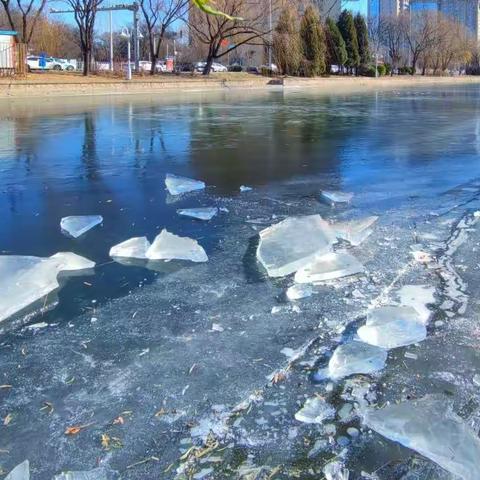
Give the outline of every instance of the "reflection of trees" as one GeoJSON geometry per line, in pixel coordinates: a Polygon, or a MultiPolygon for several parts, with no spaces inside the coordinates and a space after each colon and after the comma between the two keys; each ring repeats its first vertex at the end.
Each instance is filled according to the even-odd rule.
{"type": "Polygon", "coordinates": [[[96,139],[96,133],[95,116],[93,112],[85,112],[84,117],[84,141],[83,141],[81,158],[85,169],[85,176],[89,179],[96,179],[98,174],[98,163],[96,139]]]}

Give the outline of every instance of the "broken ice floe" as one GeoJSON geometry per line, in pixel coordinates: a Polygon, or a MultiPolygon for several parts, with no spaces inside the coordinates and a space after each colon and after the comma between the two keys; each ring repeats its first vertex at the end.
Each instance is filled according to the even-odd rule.
{"type": "Polygon", "coordinates": [[[416,310],[421,320],[425,324],[427,324],[432,312],[428,309],[427,305],[435,303],[434,292],[435,294],[435,288],[427,285],[405,285],[397,292],[402,306],[410,306],[416,310]]]}
{"type": "Polygon", "coordinates": [[[78,238],[79,237],[97,225],[103,223],[103,217],[99,215],[87,215],[83,216],[73,216],[63,217],[61,220],[60,225],[62,232],[67,234],[74,238],[78,238]]]}
{"type": "Polygon", "coordinates": [[[349,203],[353,197],[353,193],[344,192],[336,191],[323,190],[321,193],[321,198],[327,203],[331,205],[335,205],[337,203],[349,203]]]}
{"type": "Polygon", "coordinates": [[[146,255],[147,251],[150,247],[150,243],[145,236],[143,237],[135,237],[131,238],[112,247],[111,248],[109,254],[112,258],[116,257],[120,258],[143,259],[147,259],[146,255]]]}
{"type": "Polygon", "coordinates": [[[168,191],[171,195],[177,195],[194,191],[201,190],[205,189],[205,182],[197,180],[171,174],[167,174],[165,180],[165,184],[168,191]]]}
{"type": "Polygon", "coordinates": [[[286,295],[289,300],[297,300],[311,296],[313,293],[313,289],[311,285],[305,284],[297,284],[289,287],[286,292],[286,295]]]}
{"type": "Polygon", "coordinates": [[[465,480],[478,480],[480,476],[480,439],[452,409],[451,404],[443,397],[427,396],[418,400],[389,405],[384,408],[376,410],[366,410],[364,417],[365,424],[383,436],[414,450],[436,463],[449,472],[465,480]]]}
{"type": "Polygon", "coordinates": [[[253,190],[252,189],[252,187],[241,185],[239,189],[241,193],[245,192],[253,190]]]}
{"type": "Polygon", "coordinates": [[[207,221],[212,219],[218,212],[218,208],[214,207],[202,207],[200,208],[180,209],[176,210],[179,215],[207,221]]]}
{"type": "Polygon", "coordinates": [[[150,260],[186,260],[194,262],[204,262],[208,261],[208,257],[202,246],[194,239],[187,237],[181,237],[171,233],[164,228],[158,236],[155,239],[146,253],[146,257],[150,260]]]}
{"type": "Polygon", "coordinates": [[[58,276],[71,276],[77,273],[86,273],[95,266],[94,262],[70,252],[61,252],[50,257],[45,258],[41,257],[9,255],[0,256],[0,290],[2,294],[0,298],[0,322],[42,299],[59,288],[58,276]]]}
{"type": "Polygon", "coordinates": [[[290,217],[261,231],[259,244],[257,250],[257,257],[272,278],[291,274],[307,264],[314,259],[316,255],[328,252],[336,239],[335,235],[328,223],[323,220],[320,215],[311,215],[302,217],[290,217]]]}
{"type": "Polygon", "coordinates": [[[295,415],[295,419],[299,421],[304,423],[315,424],[321,424],[324,420],[335,417],[335,409],[329,404],[324,400],[318,397],[312,397],[314,398],[307,399],[304,405],[295,415]]]}
{"type": "Polygon", "coordinates": [[[352,342],[341,345],[336,348],[330,360],[327,368],[318,372],[315,376],[316,379],[321,380],[328,377],[334,379],[338,379],[349,376],[353,374],[368,374],[376,372],[384,368],[387,357],[387,352],[385,349],[357,341],[352,342]]]}
{"type": "Polygon", "coordinates": [[[91,470],[85,471],[67,471],[55,476],[53,480],[114,480],[118,478],[118,472],[106,467],[99,467],[91,470]]]}
{"type": "Polygon", "coordinates": [[[368,313],[366,324],[358,329],[357,334],[363,342],[380,347],[388,349],[395,348],[408,345],[422,341],[426,338],[427,333],[425,325],[421,320],[417,312],[411,307],[384,306],[376,308],[368,313]]]}
{"type": "Polygon", "coordinates": [[[295,282],[300,283],[313,283],[336,279],[341,277],[350,276],[364,272],[364,266],[352,255],[346,252],[338,251],[340,252],[330,252],[317,257],[297,271],[295,275],[295,282]]]}
{"type": "Polygon", "coordinates": [[[370,216],[365,218],[341,222],[334,222],[331,226],[338,238],[349,242],[351,245],[356,246],[360,245],[373,231],[372,226],[378,220],[379,216],[370,216]]]}
{"type": "Polygon", "coordinates": [[[29,461],[25,460],[14,468],[4,479],[5,480],[29,480],[30,476],[29,461]]]}
{"type": "Polygon", "coordinates": [[[350,476],[349,470],[345,467],[343,463],[338,461],[332,461],[325,465],[323,469],[323,472],[325,476],[326,480],[349,480],[350,476]]]}

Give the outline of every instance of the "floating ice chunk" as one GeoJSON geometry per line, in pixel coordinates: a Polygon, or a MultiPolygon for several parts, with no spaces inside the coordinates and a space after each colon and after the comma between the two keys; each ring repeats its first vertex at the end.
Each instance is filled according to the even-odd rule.
{"type": "Polygon", "coordinates": [[[26,460],[25,461],[16,466],[4,479],[5,480],[29,480],[30,478],[29,462],[30,461],[26,460]]]}
{"type": "Polygon", "coordinates": [[[74,238],[77,238],[85,233],[97,225],[103,223],[103,217],[99,215],[87,215],[83,216],[73,216],[63,217],[61,220],[60,225],[62,232],[67,234],[74,238]]]}
{"type": "Polygon", "coordinates": [[[349,376],[353,374],[369,374],[381,370],[385,365],[387,357],[387,351],[381,348],[357,341],[353,341],[339,346],[335,350],[328,364],[328,375],[334,379],[338,379],[349,376]]]}
{"type": "Polygon", "coordinates": [[[339,251],[335,253],[331,252],[325,254],[317,257],[295,273],[295,282],[300,283],[312,283],[325,281],[358,274],[364,271],[363,265],[352,255],[346,252],[339,251]]]}
{"type": "Polygon", "coordinates": [[[110,257],[140,259],[146,259],[146,254],[151,245],[147,238],[145,237],[135,237],[131,238],[112,247],[111,248],[109,253],[110,257]]]}
{"type": "Polygon", "coordinates": [[[87,471],[72,471],[64,472],[60,474],[55,476],[53,480],[114,480],[118,478],[118,472],[105,467],[100,467],[87,471]]]}
{"type": "Polygon", "coordinates": [[[72,252],[59,252],[49,257],[57,263],[57,267],[58,271],[63,273],[79,271],[91,269],[95,267],[95,262],[91,261],[88,259],[72,252]]]}
{"type": "Polygon", "coordinates": [[[304,405],[295,415],[295,419],[299,421],[304,423],[315,424],[321,424],[324,420],[335,417],[335,409],[329,404],[322,399],[318,397],[312,397],[314,398],[307,399],[304,405]]]}
{"type": "Polygon", "coordinates": [[[167,174],[165,180],[165,184],[169,193],[172,195],[177,195],[194,191],[201,190],[205,189],[205,183],[201,181],[171,174],[167,174]]]}
{"type": "Polygon", "coordinates": [[[146,253],[146,257],[150,260],[186,260],[194,262],[204,262],[208,261],[208,257],[203,247],[199,245],[197,241],[188,237],[181,237],[173,234],[164,229],[156,238],[146,253]]]}
{"type": "Polygon", "coordinates": [[[404,285],[398,292],[398,297],[399,295],[401,305],[413,307],[419,315],[422,322],[426,324],[431,316],[431,312],[426,305],[435,303],[434,292],[435,294],[435,288],[427,285],[404,285]]]}
{"type": "Polygon", "coordinates": [[[180,209],[176,211],[179,215],[186,216],[201,220],[209,220],[213,218],[218,212],[218,208],[214,207],[203,207],[201,208],[180,209]]]}
{"type": "Polygon", "coordinates": [[[287,289],[286,294],[287,298],[290,300],[296,300],[308,297],[312,295],[313,293],[313,289],[310,285],[306,285],[298,284],[297,285],[293,285],[287,289]]]}
{"type": "Polygon", "coordinates": [[[261,231],[259,244],[257,250],[257,257],[267,271],[269,276],[274,277],[289,275],[313,260],[316,255],[328,252],[336,239],[334,234],[327,222],[322,219],[320,215],[311,215],[302,217],[290,217],[261,231]]]}
{"type": "Polygon", "coordinates": [[[383,436],[416,451],[436,463],[449,472],[465,480],[478,480],[480,476],[480,439],[464,422],[461,418],[452,411],[451,405],[444,397],[427,396],[418,400],[389,405],[379,410],[366,410],[364,420],[366,425],[383,436]]]}
{"type": "Polygon", "coordinates": [[[239,189],[241,193],[245,192],[253,190],[252,189],[252,187],[248,187],[248,186],[241,185],[239,189]]]}
{"type": "Polygon", "coordinates": [[[321,198],[329,204],[334,205],[337,203],[349,203],[353,197],[353,193],[351,193],[336,191],[323,190],[321,193],[321,198]]]}
{"type": "Polygon", "coordinates": [[[373,231],[372,226],[378,220],[379,216],[370,216],[362,219],[332,223],[332,228],[337,236],[339,238],[348,241],[351,245],[356,246],[360,245],[373,231]]]}
{"type": "Polygon", "coordinates": [[[332,461],[324,466],[323,470],[326,480],[349,480],[350,476],[349,469],[345,468],[344,464],[338,461],[332,461]]]}
{"type": "Polygon", "coordinates": [[[419,342],[425,339],[427,334],[425,325],[422,322],[417,312],[411,307],[384,306],[375,309],[368,313],[366,324],[358,329],[357,333],[361,340],[366,343],[388,349],[404,346],[419,342]]]}

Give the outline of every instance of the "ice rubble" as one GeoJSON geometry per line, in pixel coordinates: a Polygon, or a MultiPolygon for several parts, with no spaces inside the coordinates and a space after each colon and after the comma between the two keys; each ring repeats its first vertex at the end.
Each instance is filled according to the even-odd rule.
{"type": "Polygon", "coordinates": [[[364,271],[363,265],[352,255],[346,252],[338,251],[340,252],[330,252],[315,258],[310,262],[298,270],[295,275],[295,282],[300,283],[313,283],[336,279],[337,278],[358,274],[364,271]]]}
{"type": "Polygon", "coordinates": [[[427,323],[432,313],[426,305],[435,303],[435,299],[434,295],[435,291],[434,287],[426,285],[404,285],[398,292],[398,297],[399,295],[401,305],[409,306],[415,309],[419,315],[421,320],[425,324],[427,323]]]}
{"type": "Polygon", "coordinates": [[[338,461],[332,461],[325,465],[323,469],[323,472],[325,476],[326,480],[349,480],[350,476],[349,470],[345,467],[343,463],[338,461]]]}
{"type": "Polygon", "coordinates": [[[5,480],[29,480],[30,476],[29,461],[25,460],[14,468],[4,479],[5,480]]]}
{"type": "Polygon", "coordinates": [[[369,374],[381,370],[385,365],[387,357],[387,350],[361,342],[353,341],[352,342],[340,345],[335,350],[330,360],[327,368],[318,372],[315,376],[319,380],[328,377],[335,379],[340,379],[355,374],[369,374]]]}
{"type": "Polygon", "coordinates": [[[60,474],[55,476],[53,480],[113,480],[118,478],[118,473],[115,471],[105,467],[99,467],[88,471],[72,471],[64,472],[60,474]]]}
{"type": "Polygon", "coordinates": [[[46,258],[30,256],[5,255],[0,257],[0,290],[2,294],[0,298],[0,322],[42,299],[47,295],[59,288],[58,278],[59,274],[67,276],[93,268],[96,263],[70,252],[61,252],[46,258]]]}
{"type": "Polygon", "coordinates": [[[451,405],[445,398],[436,396],[427,396],[418,400],[389,405],[384,408],[376,410],[366,410],[364,417],[365,424],[383,436],[414,450],[436,463],[451,473],[465,480],[478,480],[480,476],[480,440],[477,436],[464,422],[461,418],[452,411],[451,405]]]}
{"type": "Polygon", "coordinates": [[[290,286],[287,290],[286,293],[287,298],[292,301],[308,297],[313,294],[313,288],[309,285],[299,284],[290,286]]]}
{"type": "Polygon", "coordinates": [[[290,217],[261,231],[259,244],[257,250],[257,257],[272,278],[291,274],[307,264],[314,259],[316,255],[328,252],[336,239],[335,235],[328,223],[323,220],[319,214],[300,217],[290,217]]]}
{"type": "Polygon", "coordinates": [[[362,341],[369,344],[388,349],[404,346],[419,342],[425,339],[427,334],[425,325],[421,320],[417,312],[411,307],[386,306],[376,308],[368,313],[366,324],[357,330],[357,334],[362,341]]]}
{"type": "Polygon", "coordinates": [[[177,211],[178,214],[182,216],[192,217],[193,218],[206,221],[212,219],[218,212],[218,207],[200,207],[202,208],[179,209],[177,211]]]}
{"type": "Polygon", "coordinates": [[[379,216],[370,216],[365,218],[341,222],[334,222],[331,226],[338,238],[348,241],[351,245],[356,246],[360,245],[373,231],[372,226],[378,220],[379,216]]]}
{"type": "Polygon", "coordinates": [[[112,247],[111,248],[109,253],[110,257],[139,259],[147,259],[146,254],[151,245],[147,238],[145,237],[135,237],[131,238],[112,247]]]}
{"type": "Polygon", "coordinates": [[[241,193],[245,192],[253,190],[252,189],[252,187],[241,185],[239,189],[241,193]]]}
{"type": "Polygon", "coordinates": [[[194,191],[201,190],[205,189],[205,183],[201,181],[171,174],[167,174],[165,180],[165,184],[169,193],[172,195],[177,195],[194,191]]]}
{"type": "Polygon", "coordinates": [[[63,217],[61,220],[60,225],[62,232],[67,234],[74,238],[78,238],[79,237],[97,225],[103,223],[103,217],[99,215],[87,215],[83,216],[73,216],[63,217]]]}
{"type": "Polygon", "coordinates": [[[334,205],[337,203],[349,203],[353,197],[353,193],[351,193],[336,191],[323,190],[321,193],[321,198],[329,204],[334,205]]]}
{"type": "Polygon", "coordinates": [[[188,260],[194,262],[204,262],[208,261],[208,257],[203,247],[199,245],[197,241],[188,237],[181,237],[173,234],[164,229],[159,233],[146,253],[146,257],[150,260],[188,260]]]}
{"type": "Polygon", "coordinates": [[[295,413],[295,419],[299,421],[304,423],[315,424],[321,424],[324,420],[335,417],[335,409],[330,405],[322,399],[318,397],[312,397],[314,398],[307,399],[303,407],[299,411],[295,413]]]}

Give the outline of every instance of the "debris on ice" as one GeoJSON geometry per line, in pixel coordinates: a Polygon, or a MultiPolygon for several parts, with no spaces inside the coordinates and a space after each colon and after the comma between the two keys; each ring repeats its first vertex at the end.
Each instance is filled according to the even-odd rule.
{"type": "Polygon", "coordinates": [[[87,471],[67,471],[55,476],[53,480],[114,480],[118,478],[118,472],[106,467],[100,467],[87,471]]]}
{"type": "Polygon", "coordinates": [[[177,195],[194,191],[201,190],[205,189],[205,182],[185,177],[172,174],[167,174],[165,180],[165,184],[168,191],[171,195],[177,195]]]}
{"type": "Polygon", "coordinates": [[[480,476],[480,439],[452,409],[450,402],[444,397],[427,395],[421,399],[397,404],[391,404],[381,409],[376,410],[372,409],[365,412],[364,419],[366,425],[381,435],[406,447],[414,450],[436,463],[449,472],[465,480],[478,480],[480,476]]]}
{"type": "Polygon", "coordinates": [[[0,322],[42,299],[47,295],[59,288],[58,275],[69,276],[79,272],[83,272],[94,267],[95,263],[85,258],[69,252],[61,252],[48,258],[29,256],[5,255],[0,256],[0,293],[0,322]]]}
{"type": "Polygon", "coordinates": [[[286,292],[286,295],[289,300],[296,300],[308,297],[313,294],[313,289],[310,285],[306,284],[297,284],[289,287],[286,292]]]}
{"type": "Polygon", "coordinates": [[[241,193],[245,192],[253,190],[252,189],[252,187],[248,187],[248,186],[241,185],[239,189],[241,193]]]}
{"type": "Polygon", "coordinates": [[[433,256],[430,253],[418,250],[415,250],[411,252],[411,253],[414,258],[417,262],[425,264],[432,263],[434,260],[433,256]]]}
{"type": "Polygon", "coordinates": [[[398,297],[399,295],[401,305],[413,307],[419,315],[422,322],[427,324],[432,312],[430,310],[427,305],[435,303],[435,299],[434,295],[435,291],[434,287],[426,285],[404,285],[398,292],[398,297]]]}
{"type": "Polygon", "coordinates": [[[321,198],[329,204],[333,206],[337,203],[349,203],[353,197],[353,193],[351,193],[336,191],[323,190],[321,193],[321,198]]]}
{"type": "Polygon", "coordinates": [[[30,476],[29,461],[25,460],[14,468],[4,479],[5,480],[29,480],[30,476]]]}
{"type": "Polygon", "coordinates": [[[360,327],[357,331],[358,336],[363,342],[380,347],[388,349],[395,348],[408,345],[422,341],[426,338],[427,333],[425,325],[421,320],[417,312],[411,307],[384,306],[374,309],[368,313],[366,325],[360,327]]]}
{"type": "Polygon", "coordinates": [[[68,216],[61,219],[60,225],[62,232],[67,234],[74,238],[78,238],[79,237],[97,225],[103,223],[103,217],[99,215],[86,215],[84,216],[68,216]]]}
{"type": "Polygon", "coordinates": [[[338,461],[332,461],[324,466],[323,470],[326,480],[349,480],[350,476],[349,470],[345,467],[343,463],[338,461]]]}
{"type": "Polygon", "coordinates": [[[336,279],[341,277],[350,276],[364,272],[364,266],[352,255],[342,250],[337,252],[330,252],[317,257],[297,271],[295,275],[295,282],[300,283],[313,283],[336,279]]]}
{"type": "Polygon", "coordinates": [[[370,216],[365,218],[360,219],[334,223],[331,226],[338,238],[349,242],[351,245],[356,246],[360,245],[373,231],[372,226],[378,220],[379,216],[370,216]]]}
{"type": "Polygon", "coordinates": [[[317,373],[317,378],[325,378],[327,375],[333,379],[338,379],[349,376],[353,374],[368,374],[376,372],[384,368],[387,357],[387,350],[358,341],[351,342],[338,346],[330,359],[326,372],[322,371],[317,373]]]}
{"type": "Polygon", "coordinates": [[[134,237],[129,239],[114,246],[110,248],[109,256],[113,258],[120,258],[146,259],[146,254],[151,245],[147,238],[144,236],[142,237],[134,237]]]}
{"type": "Polygon", "coordinates": [[[324,420],[332,418],[335,416],[335,409],[329,404],[324,400],[318,397],[312,397],[314,398],[307,399],[303,407],[299,411],[295,413],[295,419],[299,421],[304,423],[315,424],[321,424],[324,420]]]}
{"type": "Polygon", "coordinates": [[[192,217],[193,218],[206,221],[212,219],[218,212],[218,208],[214,207],[200,207],[202,208],[179,209],[177,211],[178,214],[182,216],[192,217]]]}
{"type": "Polygon", "coordinates": [[[311,215],[302,217],[289,217],[284,220],[265,229],[260,232],[260,240],[257,250],[257,257],[272,278],[288,275],[306,265],[318,255],[330,251],[332,245],[336,240],[335,235],[328,223],[322,219],[320,215],[311,215]]]}
{"type": "Polygon", "coordinates": [[[164,229],[159,233],[146,253],[146,257],[150,260],[186,260],[194,262],[204,262],[208,261],[208,257],[203,247],[199,245],[197,241],[188,237],[181,237],[173,234],[164,229]]]}

